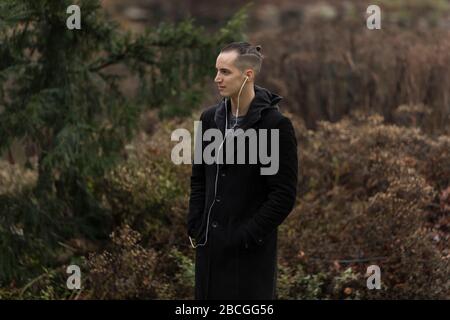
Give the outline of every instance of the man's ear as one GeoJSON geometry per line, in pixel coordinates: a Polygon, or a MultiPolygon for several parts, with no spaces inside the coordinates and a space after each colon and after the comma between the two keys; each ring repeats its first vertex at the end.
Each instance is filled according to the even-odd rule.
{"type": "Polygon", "coordinates": [[[245,75],[248,76],[249,79],[247,80],[251,81],[249,80],[253,81],[255,76],[254,70],[252,69],[248,69],[245,71],[245,75]]]}

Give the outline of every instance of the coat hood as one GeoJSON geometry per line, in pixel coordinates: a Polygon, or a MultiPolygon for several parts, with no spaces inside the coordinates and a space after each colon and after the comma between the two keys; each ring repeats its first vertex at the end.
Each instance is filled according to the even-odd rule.
{"type": "MultiPolygon", "coordinates": [[[[242,130],[250,127],[258,121],[261,117],[262,112],[269,109],[278,108],[277,103],[282,100],[282,97],[276,94],[271,92],[267,89],[256,85],[254,85],[255,97],[251,102],[247,113],[244,118],[242,125],[242,130]]],[[[231,105],[229,98],[225,98],[219,103],[215,112],[214,119],[216,124],[219,129],[223,132],[225,126],[225,122],[226,112],[229,112],[231,105]]]]}

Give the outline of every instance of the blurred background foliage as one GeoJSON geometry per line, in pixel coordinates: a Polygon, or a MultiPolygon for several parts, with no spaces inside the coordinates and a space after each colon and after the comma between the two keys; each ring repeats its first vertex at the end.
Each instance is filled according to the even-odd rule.
{"type": "Polygon", "coordinates": [[[242,1],[185,1],[131,0],[78,1],[82,11],[82,31],[70,31],[65,28],[66,10],[70,1],[25,1],[7,0],[0,3],[0,215],[0,299],[193,299],[194,254],[186,237],[185,220],[188,207],[190,165],[175,166],[170,159],[172,130],[182,127],[191,131],[202,110],[219,99],[213,84],[214,60],[221,46],[229,42],[244,39],[262,46],[265,58],[259,84],[285,97],[280,108],[294,123],[299,144],[299,190],[297,206],[280,229],[278,295],[279,299],[356,299],[449,298],[450,150],[450,3],[444,0],[371,1],[382,9],[382,29],[371,31],[366,28],[366,1],[259,0],[244,8],[242,1]],[[67,290],[65,267],[77,263],[82,269],[82,291],[67,290]],[[382,290],[367,290],[365,269],[372,264],[381,265],[382,290]]]}

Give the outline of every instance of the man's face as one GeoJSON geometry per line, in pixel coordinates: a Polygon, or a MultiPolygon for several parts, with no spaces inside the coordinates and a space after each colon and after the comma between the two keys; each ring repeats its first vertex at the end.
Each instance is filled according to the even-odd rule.
{"type": "Polygon", "coordinates": [[[240,88],[242,84],[245,79],[245,75],[235,66],[235,61],[239,53],[233,50],[233,51],[224,52],[219,54],[216,61],[216,66],[217,72],[216,76],[214,80],[218,87],[220,95],[224,97],[233,97],[238,95],[240,88]]]}

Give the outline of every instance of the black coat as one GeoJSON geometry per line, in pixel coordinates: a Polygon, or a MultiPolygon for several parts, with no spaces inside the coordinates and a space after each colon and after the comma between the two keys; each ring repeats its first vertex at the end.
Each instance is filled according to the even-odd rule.
{"type": "MultiPolygon", "coordinates": [[[[217,164],[192,164],[191,190],[187,223],[188,235],[195,239],[197,243],[205,243],[206,227],[209,226],[206,245],[196,247],[195,272],[195,299],[276,299],[277,259],[277,228],[292,210],[296,200],[298,167],[297,150],[297,143],[294,130],[290,120],[279,112],[277,104],[282,98],[259,86],[255,86],[255,96],[241,126],[243,130],[251,128],[258,129],[279,129],[279,169],[275,175],[261,175],[259,159],[257,164],[219,164],[217,179],[217,193],[214,201],[217,164]],[[208,213],[211,206],[210,216],[208,224],[208,213]]],[[[230,107],[230,100],[223,99],[220,103],[209,108],[202,113],[201,118],[203,132],[209,128],[219,128],[223,133],[225,125],[225,104],[228,111],[230,107]]],[[[200,142],[203,150],[210,142],[200,142]]]]}

